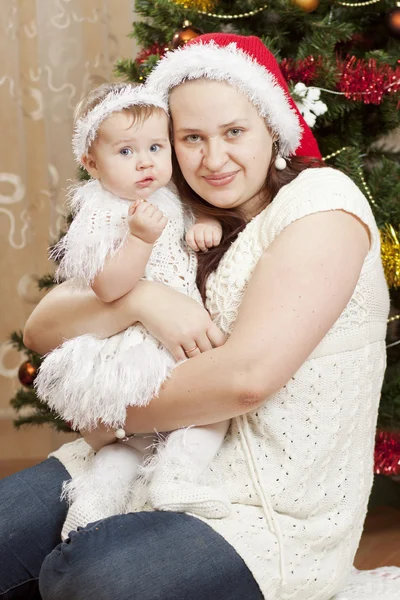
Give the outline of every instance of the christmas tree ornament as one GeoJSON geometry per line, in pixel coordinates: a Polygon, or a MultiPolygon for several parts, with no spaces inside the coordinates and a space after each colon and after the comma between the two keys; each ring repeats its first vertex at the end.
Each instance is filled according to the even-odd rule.
{"type": "Polygon", "coordinates": [[[26,387],[32,387],[37,374],[37,368],[31,361],[27,360],[27,361],[23,362],[20,367],[18,372],[18,376],[20,383],[26,387]]]}
{"type": "Polygon", "coordinates": [[[320,4],[320,0],[293,0],[293,3],[299,8],[305,12],[309,13],[314,11],[318,8],[320,4]]]}
{"type": "Polygon", "coordinates": [[[295,85],[293,92],[294,99],[298,109],[309,127],[314,127],[317,117],[323,115],[328,109],[326,104],[319,99],[320,98],[321,90],[316,87],[307,87],[304,83],[300,82],[295,85]]]}
{"type": "Polygon", "coordinates": [[[173,3],[179,5],[183,5],[184,8],[191,10],[196,10],[201,12],[205,12],[214,10],[217,4],[217,0],[172,0],[173,3]]]}
{"type": "Polygon", "coordinates": [[[395,8],[391,9],[386,15],[385,20],[387,29],[392,36],[400,39],[400,2],[398,2],[395,8]]]}
{"type": "Polygon", "coordinates": [[[387,283],[390,288],[396,288],[400,286],[400,245],[398,237],[392,225],[387,225],[380,231],[381,239],[381,257],[387,283]]]}
{"type": "Polygon", "coordinates": [[[378,431],[375,443],[375,464],[374,471],[375,473],[389,476],[395,476],[400,475],[400,434],[398,433],[387,431],[378,431]]]}
{"type": "Polygon", "coordinates": [[[176,31],[171,41],[171,45],[173,49],[176,49],[186,44],[186,43],[202,34],[201,30],[197,28],[192,26],[191,22],[185,19],[182,29],[176,31]]]}

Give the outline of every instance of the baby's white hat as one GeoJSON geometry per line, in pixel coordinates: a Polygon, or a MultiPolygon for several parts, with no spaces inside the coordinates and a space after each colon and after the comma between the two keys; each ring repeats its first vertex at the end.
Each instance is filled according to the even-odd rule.
{"type": "Polygon", "coordinates": [[[76,122],[72,142],[73,150],[76,160],[81,164],[81,159],[88,151],[91,145],[95,139],[99,128],[102,122],[113,113],[121,111],[132,106],[152,106],[160,108],[168,114],[168,106],[161,96],[156,93],[150,91],[143,85],[135,85],[127,84],[123,87],[109,92],[102,101],[98,104],[83,117],[76,122]]]}

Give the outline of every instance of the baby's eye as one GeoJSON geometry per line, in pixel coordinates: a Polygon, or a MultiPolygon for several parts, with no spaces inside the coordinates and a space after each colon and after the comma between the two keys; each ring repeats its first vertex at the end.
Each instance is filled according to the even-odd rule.
{"type": "Polygon", "coordinates": [[[154,153],[160,150],[161,148],[162,147],[158,144],[152,144],[150,147],[150,152],[154,153]]]}
{"type": "Polygon", "coordinates": [[[240,136],[243,131],[242,129],[236,128],[232,128],[227,132],[228,137],[235,138],[240,136]]]}
{"type": "Polygon", "coordinates": [[[200,140],[200,136],[197,134],[191,134],[187,136],[186,135],[185,140],[189,142],[194,143],[200,140]]]}
{"type": "Polygon", "coordinates": [[[122,148],[119,153],[123,156],[128,156],[132,154],[132,150],[129,148],[122,148]]]}

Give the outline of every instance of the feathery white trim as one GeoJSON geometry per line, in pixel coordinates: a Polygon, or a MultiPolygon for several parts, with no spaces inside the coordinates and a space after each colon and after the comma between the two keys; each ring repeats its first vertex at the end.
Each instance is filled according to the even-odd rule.
{"type": "Polygon", "coordinates": [[[91,284],[96,276],[104,267],[107,257],[111,256],[121,248],[129,232],[128,225],[126,219],[129,205],[129,201],[121,199],[104,189],[98,180],[89,180],[83,184],[73,185],[70,189],[68,197],[70,210],[75,217],[70,226],[68,231],[51,250],[50,258],[56,261],[60,261],[55,276],[56,280],[74,279],[74,286],[79,288],[86,287],[91,284]]]}
{"type": "Polygon", "coordinates": [[[200,43],[182,47],[174,51],[167,52],[150,74],[145,85],[151,92],[159,93],[167,103],[169,90],[186,80],[193,80],[203,78],[226,82],[235,87],[245,94],[256,107],[271,129],[278,137],[280,154],[285,157],[294,154],[300,143],[302,135],[302,128],[295,110],[290,105],[289,100],[284,91],[272,73],[266,69],[234,43],[221,47],[213,42],[200,43]]]}
{"type": "Polygon", "coordinates": [[[114,112],[118,112],[131,106],[152,106],[160,108],[168,114],[168,105],[156,94],[149,92],[144,85],[134,86],[128,84],[123,90],[112,91],[83,118],[78,120],[75,127],[72,143],[74,153],[76,160],[80,163],[82,156],[86,154],[91,144],[95,138],[100,125],[104,120],[114,112]]]}
{"type": "Polygon", "coordinates": [[[165,348],[159,346],[158,341],[150,336],[142,342],[140,333],[136,334],[139,342],[135,345],[129,343],[133,336],[132,331],[137,326],[133,326],[124,332],[106,339],[99,339],[89,334],[83,335],[65,342],[46,356],[42,363],[34,384],[39,398],[45,402],[75,429],[95,429],[100,419],[105,425],[116,429],[124,426],[126,418],[126,407],[131,406],[145,406],[157,395],[162,384],[169,376],[175,364],[173,357],[165,348]]]}

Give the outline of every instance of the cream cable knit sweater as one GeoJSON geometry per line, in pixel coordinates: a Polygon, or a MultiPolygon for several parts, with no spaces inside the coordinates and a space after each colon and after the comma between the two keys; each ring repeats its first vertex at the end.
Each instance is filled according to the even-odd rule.
{"type": "MultiPolygon", "coordinates": [[[[346,308],[326,336],[291,380],[256,411],[234,419],[220,451],[211,465],[207,476],[211,485],[216,473],[233,505],[231,515],[225,519],[203,519],[227,540],[243,558],[267,600],[328,600],[343,587],[349,574],[361,533],[372,481],[374,436],[380,392],[385,366],[385,336],[389,297],[380,258],[379,232],[367,201],[352,181],[340,172],[328,168],[306,170],[281,190],[272,203],[252,220],[224,256],[216,272],[210,276],[207,287],[208,310],[219,327],[229,333],[233,327],[248,280],[264,250],[286,226],[298,219],[315,212],[341,209],[355,215],[368,226],[371,237],[371,248],[366,258],[355,290],[346,308]]],[[[54,454],[74,476],[84,473],[91,451],[82,439],[63,446],[54,454]]],[[[382,578],[383,586],[379,588],[379,600],[400,600],[400,579],[396,571],[392,577],[382,578]]],[[[340,597],[368,600],[375,598],[372,580],[367,577],[367,585],[361,590],[351,582],[340,597]]]]}

